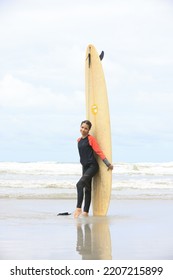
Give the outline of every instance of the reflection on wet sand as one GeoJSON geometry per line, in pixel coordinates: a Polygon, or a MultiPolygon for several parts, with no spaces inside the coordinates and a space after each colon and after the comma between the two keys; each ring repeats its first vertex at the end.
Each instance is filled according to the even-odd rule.
{"type": "Polygon", "coordinates": [[[108,260],[112,259],[111,238],[109,227],[109,222],[107,218],[105,217],[87,217],[89,218],[80,219],[79,218],[76,226],[77,228],[77,238],[76,251],[81,255],[83,260],[108,260]]]}

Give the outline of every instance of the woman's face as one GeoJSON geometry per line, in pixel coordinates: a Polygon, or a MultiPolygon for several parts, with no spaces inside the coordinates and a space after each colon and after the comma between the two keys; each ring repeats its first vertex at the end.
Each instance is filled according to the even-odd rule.
{"type": "Polygon", "coordinates": [[[83,138],[84,138],[89,134],[89,130],[90,130],[88,125],[85,123],[83,123],[80,128],[80,131],[83,138]]]}

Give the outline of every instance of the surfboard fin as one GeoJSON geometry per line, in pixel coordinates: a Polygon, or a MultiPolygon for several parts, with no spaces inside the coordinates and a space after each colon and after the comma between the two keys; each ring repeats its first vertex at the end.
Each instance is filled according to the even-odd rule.
{"type": "Polygon", "coordinates": [[[102,51],[100,55],[99,56],[101,61],[103,59],[104,55],[104,51],[102,51]]]}

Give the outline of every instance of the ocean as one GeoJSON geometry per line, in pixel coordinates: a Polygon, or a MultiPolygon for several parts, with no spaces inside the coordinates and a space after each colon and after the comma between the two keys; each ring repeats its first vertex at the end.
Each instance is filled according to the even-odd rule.
{"type": "MultiPolygon", "coordinates": [[[[0,198],[40,199],[72,199],[76,198],[76,183],[79,179],[81,175],[81,165],[77,163],[40,162],[0,162],[0,198]]],[[[169,162],[165,163],[115,163],[112,178],[112,192],[111,199],[173,199],[173,162],[169,162]]]]}
{"type": "MultiPolygon", "coordinates": [[[[81,175],[81,165],[77,163],[39,162],[28,162],[24,163],[18,162],[0,162],[0,198],[36,199],[72,199],[76,198],[76,183],[79,179],[81,175]]],[[[115,163],[113,173],[112,190],[111,199],[173,199],[173,162],[166,163],[115,163]]]]}
{"type": "Polygon", "coordinates": [[[80,216],[78,220],[73,218],[76,198],[76,183],[81,175],[81,165],[77,163],[39,162],[0,162],[0,244],[1,251],[0,256],[1,260],[91,260],[106,260],[111,259],[116,260],[173,260],[173,225],[172,221],[173,203],[173,163],[114,163],[111,201],[108,215],[104,217],[98,217],[91,214],[88,218],[80,216]],[[64,216],[57,216],[57,214],[68,210],[72,215],[64,216]]]}

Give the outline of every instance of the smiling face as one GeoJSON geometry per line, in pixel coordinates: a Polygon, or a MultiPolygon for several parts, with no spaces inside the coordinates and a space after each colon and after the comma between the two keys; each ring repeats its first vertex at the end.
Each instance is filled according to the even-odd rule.
{"type": "Polygon", "coordinates": [[[82,123],[80,129],[80,133],[81,131],[82,138],[84,138],[88,136],[90,130],[89,125],[85,124],[87,123],[82,123]]]}

